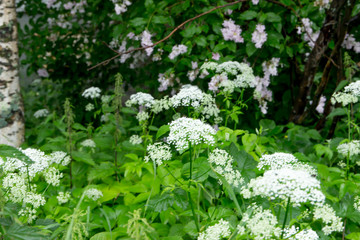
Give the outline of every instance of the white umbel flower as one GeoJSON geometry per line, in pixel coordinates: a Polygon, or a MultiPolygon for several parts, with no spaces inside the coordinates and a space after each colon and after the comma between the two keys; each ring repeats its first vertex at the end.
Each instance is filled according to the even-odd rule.
{"type": "Polygon", "coordinates": [[[360,141],[358,140],[354,140],[352,141],[347,143],[343,143],[338,146],[337,149],[337,150],[342,156],[347,157],[349,156],[350,157],[360,154],[360,141]]]}
{"type": "Polygon", "coordinates": [[[325,204],[320,206],[316,206],[314,210],[314,219],[316,220],[320,220],[327,225],[322,228],[322,230],[325,235],[329,235],[333,232],[339,232],[343,231],[343,224],[340,217],[337,217],[335,212],[333,208],[329,205],[325,204]]]}
{"type": "Polygon", "coordinates": [[[149,115],[147,112],[143,111],[139,112],[136,116],[136,119],[140,122],[138,123],[142,123],[148,120],[150,116],[149,115]]]}
{"type": "Polygon", "coordinates": [[[355,209],[356,210],[360,212],[360,196],[356,196],[354,199],[354,205],[353,205],[355,209]]]}
{"type": "Polygon", "coordinates": [[[57,197],[58,203],[60,204],[64,204],[68,202],[70,198],[71,197],[70,192],[59,192],[58,196],[57,197]]]}
{"type": "Polygon", "coordinates": [[[331,104],[340,103],[344,106],[346,106],[351,103],[357,103],[358,101],[358,97],[353,95],[354,94],[342,92],[336,92],[338,93],[334,93],[331,98],[331,104]]]}
{"type": "Polygon", "coordinates": [[[210,125],[206,124],[201,121],[197,119],[193,119],[184,117],[182,117],[170,123],[170,131],[168,139],[167,139],[170,144],[174,144],[176,149],[179,151],[186,151],[189,147],[189,142],[193,146],[203,143],[210,145],[214,145],[215,143],[214,135],[216,132],[210,125]]]}
{"type": "Polygon", "coordinates": [[[96,146],[95,142],[91,139],[87,139],[83,141],[79,144],[83,147],[94,148],[96,148],[96,146]]]}
{"type": "Polygon", "coordinates": [[[307,171],[288,168],[283,168],[281,169],[269,170],[265,171],[264,175],[251,180],[247,187],[242,189],[242,193],[245,198],[260,196],[274,200],[278,198],[284,200],[290,198],[291,202],[294,206],[298,206],[303,203],[320,204],[324,203],[325,197],[320,188],[320,182],[307,171]]]}
{"type": "Polygon", "coordinates": [[[239,187],[244,181],[244,180],[241,176],[240,172],[238,170],[234,170],[232,165],[233,163],[233,157],[224,150],[220,149],[215,149],[209,156],[208,160],[214,167],[214,171],[223,176],[227,182],[231,185],[235,187],[239,187]]]}
{"type": "Polygon", "coordinates": [[[142,138],[138,135],[132,135],[129,140],[131,144],[135,145],[140,144],[143,142],[142,138]]]}
{"type": "Polygon", "coordinates": [[[293,225],[291,228],[288,228],[284,230],[284,239],[295,240],[318,240],[319,238],[319,237],[315,231],[311,229],[307,229],[299,231],[299,228],[293,225]]]}
{"type": "Polygon", "coordinates": [[[180,89],[179,93],[170,98],[170,102],[174,108],[181,107],[179,106],[184,106],[199,107],[203,98],[203,92],[196,86],[189,85],[185,85],[180,89]]]}
{"type": "Polygon", "coordinates": [[[22,209],[18,212],[19,216],[23,216],[27,218],[27,222],[30,223],[31,223],[37,218],[36,213],[37,211],[34,209],[30,207],[26,207],[25,209],[22,209]]]}
{"type": "Polygon", "coordinates": [[[220,221],[216,224],[207,228],[205,231],[200,233],[197,239],[200,240],[221,240],[221,239],[229,237],[231,235],[230,226],[229,222],[222,219],[220,219],[220,221]]]}
{"type": "Polygon", "coordinates": [[[272,214],[270,210],[261,208],[262,206],[253,205],[248,207],[248,211],[243,216],[242,220],[238,226],[238,230],[240,235],[244,235],[246,232],[256,240],[270,239],[274,239],[274,236],[279,238],[282,229],[277,226],[278,222],[276,217],[272,214]]]}
{"type": "Polygon", "coordinates": [[[171,160],[172,156],[171,150],[169,146],[163,143],[157,143],[149,145],[148,144],[147,151],[148,155],[146,157],[145,155],[144,161],[147,162],[151,160],[157,164],[157,166],[159,166],[163,164],[163,161],[167,161],[171,160]]]}
{"type": "Polygon", "coordinates": [[[89,188],[91,189],[87,189],[84,194],[90,199],[93,199],[91,200],[96,201],[103,196],[102,190],[101,192],[100,190],[93,188],[89,188]]]}
{"type": "Polygon", "coordinates": [[[147,108],[151,108],[154,102],[154,98],[149,94],[141,92],[138,92],[138,93],[131,95],[129,100],[125,103],[127,107],[131,107],[136,105],[138,106],[142,106],[147,108]]]}
{"type": "Polygon", "coordinates": [[[40,118],[45,117],[49,115],[49,111],[46,109],[39,109],[41,110],[37,110],[34,114],[35,119],[36,118],[40,118]]]}
{"type": "Polygon", "coordinates": [[[96,99],[94,98],[99,98],[100,96],[101,90],[97,87],[91,87],[87,89],[82,93],[82,95],[83,97],[87,98],[96,99]]]}
{"type": "Polygon", "coordinates": [[[63,176],[63,173],[62,173],[57,169],[53,167],[49,167],[44,173],[44,175],[45,181],[49,184],[50,184],[54,186],[59,186],[60,184],[60,180],[63,176]]]}

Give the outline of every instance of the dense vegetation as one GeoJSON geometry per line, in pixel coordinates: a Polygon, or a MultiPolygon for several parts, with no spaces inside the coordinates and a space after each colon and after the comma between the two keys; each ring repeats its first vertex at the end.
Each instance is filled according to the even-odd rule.
{"type": "Polygon", "coordinates": [[[360,239],[360,142],[359,113],[360,81],[357,76],[360,47],[360,34],[355,27],[359,19],[360,5],[359,1],[255,0],[249,1],[175,0],[116,1],[44,1],[20,0],[18,4],[19,16],[30,16],[29,23],[21,29],[19,35],[20,51],[23,55],[22,65],[28,64],[27,74],[37,74],[38,78],[30,83],[24,83],[22,90],[25,108],[26,139],[20,149],[0,145],[0,209],[0,239],[160,239],[169,240],[192,239],[360,239]]]}

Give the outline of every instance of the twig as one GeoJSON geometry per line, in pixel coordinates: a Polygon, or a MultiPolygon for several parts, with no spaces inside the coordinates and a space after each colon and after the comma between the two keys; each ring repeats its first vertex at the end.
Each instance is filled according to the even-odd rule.
{"type": "Polygon", "coordinates": [[[108,64],[111,61],[115,59],[124,54],[127,54],[135,51],[142,50],[153,47],[165,41],[170,38],[173,34],[186,24],[195,20],[216,10],[222,8],[234,5],[241,2],[245,2],[249,0],[240,0],[220,6],[218,6],[205,12],[198,15],[185,21],[181,24],[176,27],[173,31],[164,38],[151,45],[143,47],[141,47],[129,50],[122,52],[118,52],[112,49],[111,50],[116,52],[118,54],[114,56],[95,65],[87,69],[89,71],[99,66],[108,64]]]}

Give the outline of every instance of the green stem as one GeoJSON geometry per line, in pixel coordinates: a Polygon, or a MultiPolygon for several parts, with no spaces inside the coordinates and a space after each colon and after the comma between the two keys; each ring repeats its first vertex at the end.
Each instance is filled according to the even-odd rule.
{"type": "Polygon", "coordinates": [[[200,232],[199,224],[197,220],[193,204],[190,192],[191,183],[192,179],[192,166],[193,168],[192,159],[192,148],[190,140],[189,142],[189,151],[190,169],[190,177],[188,187],[188,195],[189,201],[193,216],[194,221],[198,232],[200,232]]]}
{"type": "Polygon", "coordinates": [[[183,185],[184,184],[180,182],[171,172],[166,166],[165,168],[170,175],[178,182],[181,184],[179,185],[183,185]]]}
{"type": "Polygon", "coordinates": [[[77,215],[77,211],[78,211],[83,200],[85,196],[85,191],[84,191],[78,203],[77,204],[72,217],[69,227],[68,227],[66,235],[65,240],[72,240],[72,236],[73,228],[75,221],[75,216],[77,215]]]}
{"type": "Polygon", "coordinates": [[[154,184],[155,186],[156,174],[156,164],[157,163],[153,162],[154,173],[154,177],[153,182],[151,189],[150,194],[146,202],[144,212],[144,218],[146,213],[148,205],[148,204],[150,200],[153,190],[154,184]]]}
{"type": "Polygon", "coordinates": [[[283,239],[284,231],[286,223],[287,217],[289,211],[290,205],[290,198],[289,196],[287,203],[285,214],[284,220],[282,228],[281,239],[283,239]]]}

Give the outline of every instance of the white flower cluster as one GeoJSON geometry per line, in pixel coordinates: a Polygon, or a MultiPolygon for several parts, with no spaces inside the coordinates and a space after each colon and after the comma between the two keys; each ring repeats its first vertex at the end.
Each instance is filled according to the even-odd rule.
{"type": "Polygon", "coordinates": [[[63,176],[63,172],[62,174],[58,169],[54,167],[51,167],[44,171],[44,175],[45,181],[49,184],[53,185],[54,186],[59,186],[60,184],[60,180],[63,176]]]}
{"type": "Polygon", "coordinates": [[[242,219],[240,223],[237,228],[238,228],[238,234],[241,235],[247,234],[251,236],[256,240],[270,239],[274,239],[274,236],[279,238],[282,229],[277,226],[278,222],[276,217],[272,214],[270,210],[261,208],[263,206],[252,205],[248,207],[248,211],[244,214],[242,219]]]}
{"type": "Polygon", "coordinates": [[[60,165],[66,166],[70,163],[71,159],[69,155],[62,151],[55,151],[50,154],[50,158],[52,162],[53,163],[58,164],[62,164],[60,165]]]}
{"type": "Polygon", "coordinates": [[[37,110],[34,114],[35,119],[36,118],[40,118],[48,116],[49,112],[47,109],[39,109],[41,110],[37,110]]]}
{"type": "Polygon", "coordinates": [[[129,140],[131,144],[135,145],[140,144],[143,142],[142,138],[138,135],[132,135],[129,140]]]}
{"type": "Polygon", "coordinates": [[[129,100],[125,103],[127,107],[131,107],[135,105],[142,106],[147,108],[151,108],[154,102],[154,98],[149,94],[141,92],[138,92],[138,93],[131,95],[129,100]]]}
{"type": "Polygon", "coordinates": [[[168,110],[170,108],[171,104],[169,100],[168,96],[163,97],[165,98],[159,99],[155,99],[151,109],[152,112],[156,114],[160,113],[161,111],[168,110]]]}
{"type": "Polygon", "coordinates": [[[222,35],[223,33],[224,40],[229,41],[233,41],[237,43],[243,43],[244,41],[244,39],[240,35],[242,31],[239,25],[236,25],[234,21],[231,19],[227,20],[225,20],[222,25],[223,25],[223,28],[221,29],[222,35]]]}
{"type": "Polygon", "coordinates": [[[343,91],[334,93],[331,98],[331,100],[332,104],[339,103],[340,103],[344,106],[348,105],[350,103],[354,103],[358,102],[358,98],[360,97],[360,81],[350,83],[348,86],[345,87],[343,91]]]}
{"type": "Polygon", "coordinates": [[[187,52],[187,46],[186,46],[182,44],[178,45],[173,46],[172,51],[169,55],[169,58],[172,60],[181,54],[183,54],[187,52]]]}
{"type": "Polygon", "coordinates": [[[140,124],[143,123],[148,120],[150,116],[149,115],[148,113],[144,111],[140,111],[136,116],[136,118],[139,122],[140,124]]]}
{"type": "Polygon", "coordinates": [[[291,228],[288,228],[284,230],[284,239],[295,240],[318,240],[319,238],[319,237],[315,231],[311,229],[307,229],[299,231],[299,228],[293,225],[291,228]]]}
{"type": "Polygon", "coordinates": [[[211,153],[209,155],[208,161],[212,164],[214,165],[214,171],[223,176],[228,183],[236,188],[240,186],[244,181],[239,171],[233,169],[233,157],[224,150],[220,149],[216,149],[211,153]]]}
{"type": "Polygon", "coordinates": [[[88,103],[85,107],[85,111],[91,111],[95,109],[95,107],[92,103],[88,103]]]}
{"type": "Polygon", "coordinates": [[[252,41],[255,45],[256,48],[261,48],[264,43],[266,42],[267,38],[267,33],[265,31],[265,26],[261,24],[257,24],[256,27],[255,31],[252,34],[252,41]]]}
{"type": "Polygon", "coordinates": [[[27,222],[29,223],[33,223],[31,222],[36,219],[37,216],[36,215],[37,211],[36,210],[31,208],[32,207],[27,207],[24,209],[22,209],[18,212],[19,216],[23,216],[27,218],[27,222]]]}
{"type": "Polygon", "coordinates": [[[115,5],[115,11],[117,15],[121,15],[120,14],[125,12],[127,11],[127,7],[131,5],[132,3],[128,0],[119,1],[117,0],[112,0],[112,1],[115,5]]]}
{"type": "Polygon", "coordinates": [[[333,232],[341,232],[343,229],[343,224],[340,217],[337,217],[334,210],[330,205],[326,204],[320,206],[316,206],[314,210],[314,219],[319,220],[321,220],[327,225],[322,228],[322,230],[325,235],[329,235],[333,232]]]}
{"type": "Polygon", "coordinates": [[[360,212],[360,196],[355,196],[354,201],[354,205],[353,205],[355,209],[356,210],[360,212]]]}
{"type": "Polygon", "coordinates": [[[101,90],[97,87],[91,87],[87,89],[82,93],[82,95],[83,97],[87,98],[96,99],[94,98],[99,98],[100,96],[101,90]]]}
{"type": "Polygon", "coordinates": [[[83,147],[94,148],[96,148],[96,143],[91,139],[87,139],[83,141],[79,144],[83,147]]]}
{"type": "Polygon", "coordinates": [[[255,85],[256,87],[254,93],[254,98],[259,101],[260,107],[261,110],[263,114],[267,114],[267,101],[272,101],[272,94],[271,90],[269,90],[270,81],[270,77],[273,76],[277,76],[278,74],[277,68],[279,64],[280,60],[279,58],[273,58],[269,61],[265,62],[263,62],[262,66],[264,74],[263,78],[257,77],[255,79],[255,85]]]}
{"type": "Polygon", "coordinates": [[[314,25],[308,18],[304,18],[300,21],[302,21],[302,27],[297,27],[297,33],[300,34],[304,34],[303,37],[304,37],[304,41],[307,42],[310,47],[313,48],[318,37],[320,32],[319,31],[315,32],[313,30],[311,26],[314,25]]]}
{"type": "Polygon", "coordinates": [[[273,200],[279,198],[283,200],[290,198],[291,203],[295,206],[298,206],[303,203],[320,204],[324,203],[325,197],[321,191],[320,182],[307,171],[294,169],[288,166],[280,169],[268,170],[264,172],[264,175],[251,180],[247,187],[243,187],[241,192],[244,198],[250,198],[256,196],[268,197],[273,200]]]}
{"type": "Polygon", "coordinates": [[[207,228],[205,231],[200,233],[197,239],[200,240],[220,240],[224,238],[228,238],[231,234],[229,222],[222,219],[220,219],[220,221],[216,224],[207,228]]]}
{"type": "Polygon", "coordinates": [[[345,38],[342,44],[343,47],[349,50],[353,49],[356,53],[360,53],[360,42],[357,42],[353,34],[346,34],[345,38]]]}
{"type": "Polygon", "coordinates": [[[149,47],[148,48],[145,49],[145,51],[148,57],[149,56],[152,54],[152,53],[154,49],[151,47],[150,47],[147,46],[152,46],[153,44],[152,40],[151,42],[151,37],[152,37],[150,33],[146,30],[144,32],[143,30],[141,41],[141,45],[142,47],[149,47]]]}
{"type": "Polygon", "coordinates": [[[151,160],[157,164],[157,166],[159,166],[163,164],[163,161],[167,161],[171,160],[172,156],[171,150],[170,146],[167,145],[163,143],[156,143],[154,144],[148,145],[147,150],[148,155],[146,157],[145,155],[144,161],[147,162],[151,160]]]}
{"type": "Polygon", "coordinates": [[[189,85],[185,85],[180,89],[179,93],[170,98],[169,101],[170,105],[175,108],[180,107],[191,107],[195,108],[195,112],[202,114],[207,120],[211,117],[216,117],[219,115],[220,111],[217,106],[214,98],[210,95],[202,92],[197,86],[189,85]]]}
{"type": "Polygon", "coordinates": [[[70,192],[59,192],[57,198],[59,204],[64,204],[68,202],[70,198],[71,197],[70,192]]]}
{"type": "Polygon", "coordinates": [[[354,140],[352,141],[347,143],[343,143],[338,146],[337,149],[337,150],[342,156],[347,157],[349,156],[350,157],[360,154],[360,141],[358,140],[354,140]]]}
{"type": "Polygon", "coordinates": [[[103,196],[102,190],[101,192],[100,190],[93,188],[89,188],[91,189],[87,189],[84,193],[85,196],[94,201],[96,201],[103,196]]]}
{"type": "Polygon", "coordinates": [[[260,170],[264,169],[265,170],[273,170],[285,168],[289,168],[295,170],[301,170],[306,172],[310,174],[311,175],[316,175],[317,173],[315,169],[309,165],[301,162],[294,156],[292,154],[277,152],[279,153],[269,154],[263,155],[260,159],[257,168],[260,170]]]}
{"type": "Polygon", "coordinates": [[[214,129],[209,125],[204,123],[198,119],[194,119],[183,117],[170,123],[170,132],[167,140],[170,144],[174,144],[176,149],[179,151],[186,151],[189,147],[189,142],[193,146],[203,143],[210,145],[214,145],[215,143],[214,134],[216,133],[214,129]]]}
{"type": "Polygon", "coordinates": [[[234,61],[230,61],[219,64],[214,62],[207,62],[202,65],[200,69],[203,71],[207,71],[209,70],[219,74],[214,76],[209,84],[209,90],[218,90],[219,87],[223,87],[225,91],[231,93],[235,87],[242,88],[255,88],[255,76],[253,75],[253,71],[251,67],[245,63],[241,63],[234,61]],[[235,79],[233,81],[228,79],[230,77],[235,79]]]}

